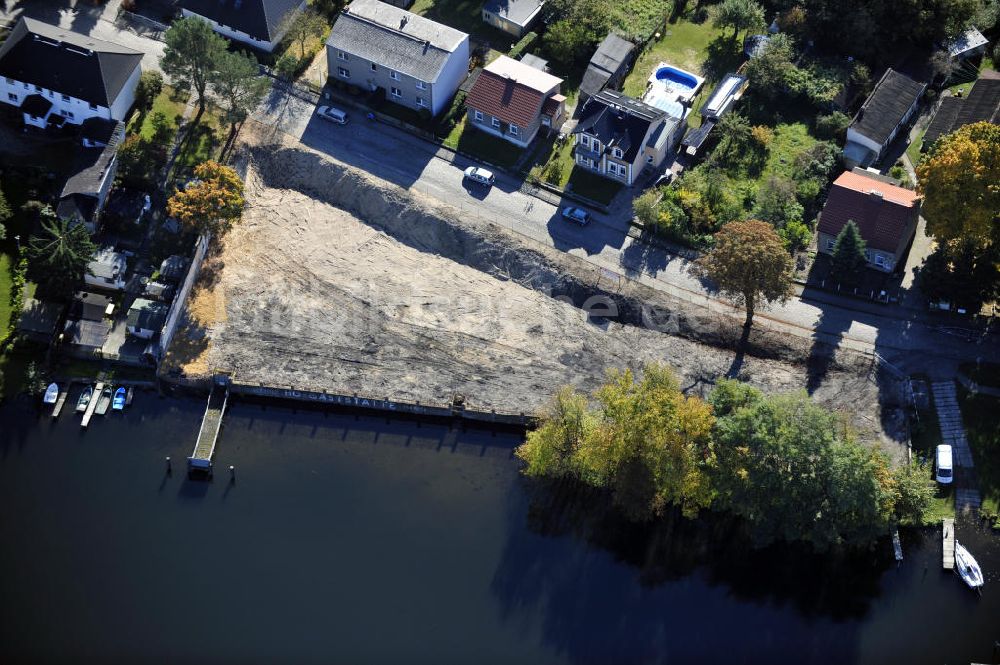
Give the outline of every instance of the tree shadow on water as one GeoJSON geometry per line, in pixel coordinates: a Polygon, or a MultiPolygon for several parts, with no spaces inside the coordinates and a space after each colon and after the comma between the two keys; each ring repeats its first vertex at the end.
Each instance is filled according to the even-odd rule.
{"type": "Polygon", "coordinates": [[[726,514],[706,513],[696,520],[684,519],[676,510],[649,524],[633,524],[620,517],[603,493],[568,483],[527,483],[523,500],[513,510],[511,532],[491,587],[506,618],[524,616],[524,610],[541,614],[543,640],[576,662],[650,662],[713,661],[727,657],[733,648],[762,657],[777,647],[758,630],[760,606],[767,605],[768,634],[789,628],[783,648],[803,644],[847,657],[856,648],[854,629],[849,622],[863,617],[879,592],[881,575],[891,564],[891,553],[876,556],[869,552],[841,551],[821,555],[800,544],[782,544],[756,550],[739,520],[726,514]],[[801,631],[801,617],[849,623],[819,632],[801,631]]]}

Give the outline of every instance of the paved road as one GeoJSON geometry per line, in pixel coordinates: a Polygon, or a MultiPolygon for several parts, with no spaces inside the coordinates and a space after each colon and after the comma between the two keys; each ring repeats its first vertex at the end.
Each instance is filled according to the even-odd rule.
{"type": "Polygon", "coordinates": [[[162,55],[164,47],[163,43],[128,30],[121,30],[116,26],[114,21],[122,0],[110,0],[105,4],[96,6],[88,0],[0,0],[0,17],[5,22],[12,23],[22,16],[32,18],[102,40],[114,43],[143,52],[142,68],[148,70],[159,70],[159,59],[162,55]]]}
{"type": "MultiPolygon", "coordinates": [[[[314,118],[312,104],[275,92],[255,118],[299,139],[303,144],[398,185],[426,194],[538,241],[587,259],[611,279],[611,273],[634,279],[698,305],[739,317],[743,314],[714,294],[689,271],[689,262],[629,239],[627,214],[595,215],[595,223],[583,229],[562,220],[558,208],[521,190],[522,182],[500,173],[494,187],[488,190],[462,181],[462,169],[474,163],[389,126],[365,120],[360,113],[352,113],[352,123],[344,128],[314,118]]],[[[802,337],[832,341],[863,351],[875,349],[898,364],[934,370],[935,364],[927,358],[950,359],[998,356],[995,339],[970,343],[938,331],[935,324],[912,310],[879,306],[807,291],[803,297],[758,314],[759,324],[802,337]],[[922,352],[917,363],[912,351],[922,352]]],[[[954,363],[943,362],[942,374],[954,363]]]]}

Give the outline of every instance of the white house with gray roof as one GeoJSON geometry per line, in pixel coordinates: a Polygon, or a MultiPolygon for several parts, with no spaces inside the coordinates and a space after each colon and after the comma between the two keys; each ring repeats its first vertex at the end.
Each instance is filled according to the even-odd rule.
{"type": "Polygon", "coordinates": [[[219,35],[269,53],[273,52],[287,31],[287,23],[295,11],[305,9],[307,0],[180,0],[179,5],[184,18],[194,16],[206,20],[219,35]]]}
{"type": "Polygon", "coordinates": [[[387,100],[418,111],[424,108],[435,116],[447,107],[469,71],[469,35],[454,29],[377,0],[354,0],[339,16],[327,40],[328,74],[332,81],[340,81],[370,91],[383,90],[387,100]]]}

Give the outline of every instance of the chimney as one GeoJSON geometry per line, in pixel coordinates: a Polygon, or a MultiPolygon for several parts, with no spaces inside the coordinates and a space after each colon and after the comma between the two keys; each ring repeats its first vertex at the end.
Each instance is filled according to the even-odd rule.
{"type": "Polygon", "coordinates": [[[405,15],[401,17],[400,22],[400,28],[398,29],[402,30],[405,26],[409,18],[405,15]]]}

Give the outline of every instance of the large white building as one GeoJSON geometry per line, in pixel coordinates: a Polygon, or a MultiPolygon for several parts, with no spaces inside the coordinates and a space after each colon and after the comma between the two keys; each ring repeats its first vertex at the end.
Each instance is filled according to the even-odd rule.
{"type": "Polygon", "coordinates": [[[133,105],[140,75],[141,52],[63,29],[33,19],[21,18],[0,48],[0,102],[22,109],[25,123],[43,129],[49,125],[80,124],[90,117],[123,122],[133,105]]]}

